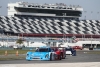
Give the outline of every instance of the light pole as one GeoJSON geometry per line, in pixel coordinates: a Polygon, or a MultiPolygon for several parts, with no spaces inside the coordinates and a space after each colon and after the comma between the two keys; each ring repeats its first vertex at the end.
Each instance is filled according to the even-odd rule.
{"type": "Polygon", "coordinates": [[[22,35],[21,36],[23,41],[23,32],[21,33],[22,35]]]}
{"type": "Polygon", "coordinates": [[[9,35],[7,32],[7,43],[6,47],[8,47],[8,43],[9,35]]]}
{"type": "Polygon", "coordinates": [[[98,15],[99,17],[99,12],[97,12],[97,20],[99,20],[98,15]]]}
{"type": "Polygon", "coordinates": [[[86,21],[86,15],[87,11],[84,11],[85,16],[84,18],[86,21]]]}
{"type": "Polygon", "coordinates": [[[92,33],[91,36],[91,44],[90,48],[92,48],[92,33]]]}
{"type": "MultiPolygon", "coordinates": [[[[0,6],[1,9],[3,7],[1,6],[0,6]]],[[[0,10],[0,14],[1,16],[1,12],[0,10]]]]}
{"type": "Polygon", "coordinates": [[[91,21],[92,19],[92,15],[93,11],[91,11],[91,21]]]}

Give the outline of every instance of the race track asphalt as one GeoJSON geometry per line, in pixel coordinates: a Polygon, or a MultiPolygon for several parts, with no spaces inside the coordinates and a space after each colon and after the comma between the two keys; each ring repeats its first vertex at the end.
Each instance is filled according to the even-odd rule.
{"type": "Polygon", "coordinates": [[[43,63],[79,63],[84,62],[82,63],[87,62],[100,62],[100,50],[99,53],[96,53],[96,51],[77,51],[77,56],[72,56],[68,55],[67,54],[66,59],[62,59],[60,62],[60,60],[52,61],[41,61],[37,60],[31,61],[26,61],[25,59],[21,60],[12,60],[4,61],[0,61],[0,64],[33,64],[40,63],[38,64],[43,63]],[[93,52],[93,53],[92,54],[92,52],[93,52]]]}

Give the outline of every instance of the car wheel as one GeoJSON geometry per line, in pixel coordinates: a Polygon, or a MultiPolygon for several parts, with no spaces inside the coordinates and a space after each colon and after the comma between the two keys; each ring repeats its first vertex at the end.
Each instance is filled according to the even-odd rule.
{"type": "Polygon", "coordinates": [[[50,55],[50,61],[52,61],[52,52],[50,55]]]}
{"type": "Polygon", "coordinates": [[[30,59],[26,59],[26,61],[30,61],[30,59]]]}
{"type": "Polygon", "coordinates": [[[31,60],[26,60],[29,61],[31,60]]]}
{"type": "Polygon", "coordinates": [[[63,58],[64,60],[66,56],[64,56],[63,58]]]}
{"type": "Polygon", "coordinates": [[[59,60],[62,60],[62,57],[61,54],[59,60]]]}
{"type": "Polygon", "coordinates": [[[65,59],[65,58],[66,57],[62,58],[65,59]]]}

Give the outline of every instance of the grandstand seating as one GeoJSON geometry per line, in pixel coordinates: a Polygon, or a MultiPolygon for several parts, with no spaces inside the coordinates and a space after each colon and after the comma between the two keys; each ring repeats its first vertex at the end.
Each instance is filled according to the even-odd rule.
{"type": "Polygon", "coordinates": [[[46,34],[64,34],[62,33],[71,34],[99,34],[100,32],[100,20],[73,20],[62,18],[51,18],[35,17],[19,17],[21,16],[17,17],[11,17],[1,16],[0,19],[0,29],[2,29],[6,32],[22,33],[31,33],[46,34]]]}

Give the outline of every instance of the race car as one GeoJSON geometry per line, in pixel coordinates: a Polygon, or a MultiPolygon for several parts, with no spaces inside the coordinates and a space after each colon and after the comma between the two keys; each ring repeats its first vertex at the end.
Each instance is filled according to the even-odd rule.
{"type": "Polygon", "coordinates": [[[76,50],[81,50],[84,49],[80,46],[73,46],[72,48],[76,50]]]}
{"type": "Polygon", "coordinates": [[[66,50],[66,55],[69,55],[76,56],[76,50],[70,47],[67,47],[66,50]]]}
{"type": "Polygon", "coordinates": [[[58,59],[61,59],[59,60],[64,59],[66,58],[66,51],[65,47],[51,47],[54,51],[58,57],[58,59]]]}
{"type": "Polygon", "coordinates": [[[60,49],[62,59],[65,59],[66,57],[66,48],[64,47],[58,47],[59,51],[60,49]]]}
{"type": "Polygon", "coordinates": [[[31,60],[48,60],[53,61],[51,60],[56,60],[57,55],[56,54],[51,48],[52,47],[48,47],[44,46],[46,47],[40,47],[34,52],[30,52],[32,51],[27,52],[26,56],[26,60],[30,61],[31,60]]]}

